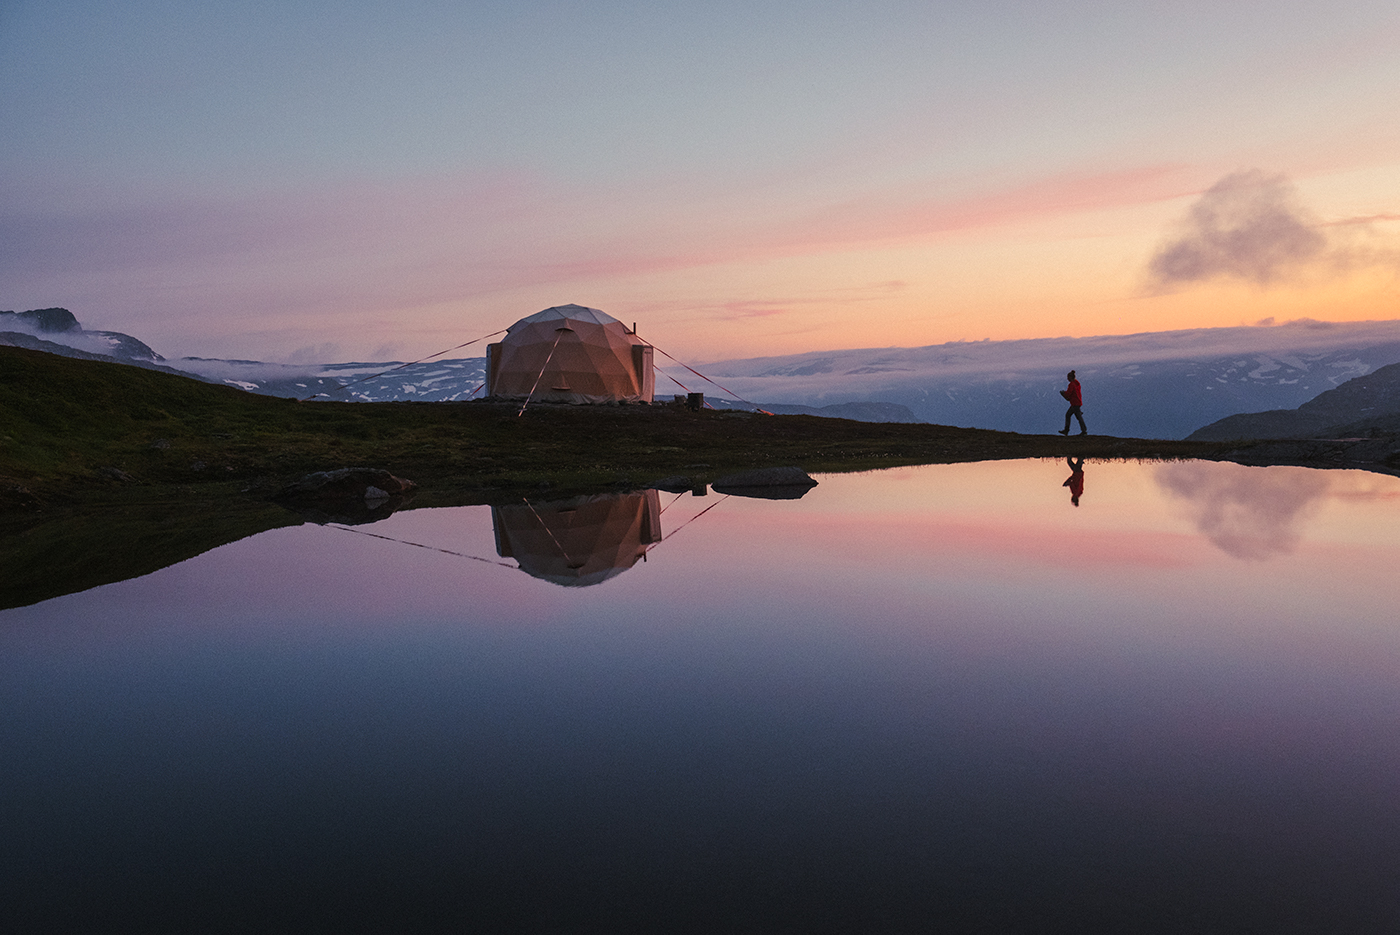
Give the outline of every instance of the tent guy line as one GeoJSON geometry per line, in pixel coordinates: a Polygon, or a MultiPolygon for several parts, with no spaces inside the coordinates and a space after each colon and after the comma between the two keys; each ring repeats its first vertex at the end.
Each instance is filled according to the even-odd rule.
{"type": "Polygon", "coordinates": [[[495,565],[513,570],[523,570],[517,565],[506,563],[429,545],[368,532],[337,524],[326,524],[326,528],[334,529],[391,542],[408,545],[424,549],[488,564],[495,565]]]}
{"type": "Polygon", "coordinates": [[[697,514],[686,521],[679,526],[669,534],[664,536],[660,541],[654,543],[645,550],[648,553],[661,544],[667,541],[687,526],[727,500],[732,495],[726,494],[723,498],[711,504],[697,514]]]}
{"type": "MultiPolygon", "coordinates": [[[[756,410],[768,415],[772,415],[772,413],[762,409],[752,402],[747,400],[691,367],[680,361],[653,343],[650,346],[667,358],[715,386],[738,401],[752,407],[756,410]]],[[[679,381],[667,374],[668,377],[684,387],[679,381]]],[[[637,334],[634,328],[633,335],[637,334]]]]}
{"type": "MultiPolygon", "coordinates": [[[[690,388],[672,375],[657,367],[656,370],[668,379],[680,386],[687,394],[693,392],[690,388]]],[[[705,407],[713,409],[714,407],[706,400],[705,407]]]]}
{"type": "MultiPolygon", "coordinates": [[[[512,570],[526,571],[521,566],[422,543],[370,532],[334,523],[326,523],[326,528],[405,545],[486,564],[494,565],[512,570]]],[[[731,497],[727,494],[681,524],[669,534],[651,545],[643,553],[643,559],[654,549],[731,497]]],[[[573,561],[550,527],[539,514],[528,499],[522,496],[521,500],[567,562],[573,561]]],[[[684,496],[683,491],[662,509],[662,513],[684,496]]]]}
{"type": "Polygon", "coordinates": [[[527,507],[536,520],[545,531],[569,567],[582,567],[583,562],[575,566],[571,557],[555,535],[553,531],[540,515],[533,505],[526,498],[522,497],[522,501],[527,507]]]}
{"type": "Polygon", "coordinates": [[[338,396],[353,387],[503,334],[503,341],[487,345],[485,380],[466,397],[470,399],[485,385],[487,398],[522,400],[516,415],[521,417],[536,398],[546,373],[551,376],[551,388],[541,397],[542,401],[576,403],[654,402],[656,373],[662,374],[689,394],[694,393],[686,384],[654,363],[654,351],[746,406],[766,414],[770,413],[660,348],[640,339],[635,323],[630,331],[618,320],[597,309],[571,304],[551,307],[520,320],[508,327],[420,358],[353,380],[328,393],[316,393],[300,401],[338,396]]]}
{"type": "Polygon", "coordinates": [[[675,496],[672,501],[671,501],[662,508],[660,512],[662,515],[682,497],[685,495],[686,491],[682,491],[675,496]]]}
{"type": "Polygon", "coordinates": [[[550,351],[540,369],[528,395],[517,413],[517,417],[522,416],[538,387],[539,383],[563,336],[569,329],[560,327],[556,332],[556,336],[550,351]]]}
{"type": "Polygon", "coordinates": [[[471,345],[498,335],[505,334],[507,330],[501,330],[469,341],[427,356],[418,360],[398,365],[382,372],[370,375],[343,385],[338,389],[329,393],[318,393],[301,400],[302,402],[311,401],[320,397],[328,397],[336,395],[356,385],[435,358],[471,345]]]}

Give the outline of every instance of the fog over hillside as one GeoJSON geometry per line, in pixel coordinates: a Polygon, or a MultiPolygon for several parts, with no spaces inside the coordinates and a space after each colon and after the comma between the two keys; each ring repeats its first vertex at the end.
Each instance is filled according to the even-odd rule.
{"type": "MultiPolygon", "coordinates": [[[[32,337],[52,345],[57,345],[88,354],[114,357],[129,362],[159,363],[165,360],[144,343],[129,335],[120,332],[84,329],[72,313],[63,308],[54,307],[24,311],[0,311],[0,333],[32,337]]],[[[12,337],[6,343],[21,345],[27,342],[17,341],[12,337]]]]}
{"type": "Polygon", "coordinates": [[[928,422],[1042,434],[1060,428],[1065,405],[1059,394],[1066,370],[1075,369],[1084,387],[1086,420],[1092,433],[1175,439],[1232,413],[1294,407],[1354,377],[1400,360],[1400,322],[1324,323],[1304,320],[1281,325],[1148,333],[1134,335],[951,343],[917,348],[878,348],[711,362],[697,367],[735,392],[753,401],[821,406],[837,403],[873,401],[900,403],[928,422]]]}

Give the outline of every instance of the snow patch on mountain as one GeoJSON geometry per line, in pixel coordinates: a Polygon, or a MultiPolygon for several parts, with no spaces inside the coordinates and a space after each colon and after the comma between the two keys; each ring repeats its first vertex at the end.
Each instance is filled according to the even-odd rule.
{"type": "Polygon", "coordinates": [[[374,402],[404,400],[427,401],[456,401],[478,396],[485,379],[485,358],[446,360],[409,364],[397,361],[332,363],[328,364],[281,364],[256,361],[198,358],[189,357],[176,361],[181,368],[257,393],[305,399],[374,402]]]}
{"type": "Polygon", "coordinates": [[[23,334],[86,353],[114,357],[121,360],[159,363],[165,360],[146,344],[131,336],[120,332],[84,329],[69,310],[62,308],[48,308],[20,312],[0,310],[0,331],[23,334]]]}

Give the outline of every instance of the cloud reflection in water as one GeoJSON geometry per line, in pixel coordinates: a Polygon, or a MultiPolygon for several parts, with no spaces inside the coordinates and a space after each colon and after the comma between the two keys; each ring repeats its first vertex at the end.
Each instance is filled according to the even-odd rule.
{"type": "Polygon", "coordinates": [[[1228,463],[1196,461],[1165,464],[1154,472],[1157,485],[1184,504],[1198,531],[1224,552],[1240,559],[1259,561],[1292,553],[1301,539],[1301,522],[1316,513],[1331,491],[1332,479],[1325,471],[1287,467],[1254,468],[1228,463]]]}

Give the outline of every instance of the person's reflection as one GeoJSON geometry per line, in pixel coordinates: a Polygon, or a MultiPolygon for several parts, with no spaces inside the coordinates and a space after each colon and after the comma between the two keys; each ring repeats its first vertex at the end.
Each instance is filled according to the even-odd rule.
{"type": "Polygon", "coordinates": [[[1085,478],[1083,469],[1084,458],[1068,457],[1067,464],[1071,470],[1071,475],[1062,485],[1070,489],[1072,503],[1076,508],[1084,491],[1085,478]]]}

